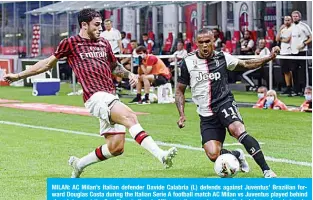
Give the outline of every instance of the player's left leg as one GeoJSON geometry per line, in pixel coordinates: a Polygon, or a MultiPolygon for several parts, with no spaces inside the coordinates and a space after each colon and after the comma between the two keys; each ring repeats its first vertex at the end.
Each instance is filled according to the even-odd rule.
{"type": "MultiPolygon", "coordinates": [[[[265,177],[266,178],[271,178],[276,177],[276,174],[271,170],[270,169],[266,161],[265,160],[263,153],[259,144],[257,140],[246,132],[242,119],[236,104],[234,100],[233,102],[228,102],[223,105],[220,109],[219,113],[219,117],[222,121],[223,125],[227,127],[230,134],[238,140],[245,148],[248,153],[254,158],[255,162],[259,165],[262,170],[265,177]]],[[[242,165],[242,169],[247,168],[249,168],[249,166],[245,166],[249,163],[243,161],[242,165]]]]}
{"type": "Polygon", "coordinates": [[[241,153],[236,150],[234,151],[230,151],[228,150],[223,148],[223,144],[225,139],[226,133],[225,127],[223,127],[219,119],[216,115],[212,115],[214,116],[204,117],[200,116],[200,126],[202,142],[203,147],[208,158],[213,162],[215,162],[219,155],[227,153],[229,153],[233,155],[239,159],[241,153]]]}
{"type": "MultiPolygon", "coordinates": [[[[81,158],[75,157],[76,156],[71,156],[69,160],[69,164],[73,169],[72,173],[71,178],[79,178],[84,169],[88,166],[120,155],[124,152],[125,134],[125,129],[124,132],[117,132],[113,134],[106,134],[104,135],[106,142],[107,143],[98,147],[93,151],[81,158]]],[[[115,128],[111,129],[109,130],[111,131],[115,128]]]]}

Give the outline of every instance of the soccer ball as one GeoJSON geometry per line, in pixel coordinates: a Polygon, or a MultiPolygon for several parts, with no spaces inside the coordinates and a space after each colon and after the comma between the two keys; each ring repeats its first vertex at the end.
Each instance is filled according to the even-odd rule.
{"type": "Polygon", "coordinates": [[[238,172],[240,169],[240,165],[238,160],[234,155],[227,153],[228,154],[223,154],[219,156],[215,162],[214,167],[214,169],[217,175],[223,178],[231,178],[235,176],[238,172]]]}

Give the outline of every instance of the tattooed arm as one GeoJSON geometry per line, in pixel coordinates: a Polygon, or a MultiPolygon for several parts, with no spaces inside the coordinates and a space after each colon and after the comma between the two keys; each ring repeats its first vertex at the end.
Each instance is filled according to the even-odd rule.
{"type": "Polygon", "coordinates": [[[257,68],[270,61],[276,58],[277,54],[279,53],[280,49],[277,45],[276,47],[273,47],[271,54],[267,57],[254,59],[246,60],[239,60],[237,65],[236,67],[246,68],[249,69],[253,69],[257,68]]]}
{"type": "Polygon", "coordinates": [[[138,76],[134,74],[126,69],[125,69],[123,65],[117,62],[113,62],[111,65],[112,69],[112,74],[122,78],[129,78],[130,83],[133,87],[134,86],[138,83],[138,76]]]}
{"type": "Polygon", "coordinates": [[[129,75],[132,74],[131,72],[126,69],[125,69],[123,65],[117,62],[113,62],[111,65],[112,69],[112,74],[122,78],[129,78],[129,75]]]}
{"type": "Polygon", "coordinates": [[[184,123],[186,119],[185,116],[184,112],[185,102],[185,97],[184,95],[187,85],[181,83],[177,83],[175,98],[175,102],[180,116],[179,121],[177,123],[179,127],[179,128],[183,128],[185,126],[184,123]]]}

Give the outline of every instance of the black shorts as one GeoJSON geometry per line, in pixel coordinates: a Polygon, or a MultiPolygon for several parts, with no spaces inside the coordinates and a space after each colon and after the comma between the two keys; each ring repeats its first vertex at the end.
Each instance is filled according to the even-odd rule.
{"type": "Polygon", "coordinates": [[[235,101],[228,101],[218,107],[217,111],[214,115],[207,117],[200,116],[200,126],[202,141],[202,145],[211,140],[216,140],[221,142],[222,143],[224,142],[226,134],[226,128],[232,123],[236,121],[243,123],[243,121],[238,109],[237,105],[235,101]]]}
{"type": "MultiPolygon", "coordinates": [[[[288,59],[281,59],[279,60],[281,68],[283,73],[287,73],[291,71],[293,71],[293,67],[292,60],[288,59]]],[[[290,55],[283,55],[286,56],[292,56],[290,55]]]]}
{"type": "Polygon", "coordinates": [[[154,79],[155,79],[152,85],[155,87],[165,84],[168,82],[168,79],[162,75],[154,75],[154,79]]]}

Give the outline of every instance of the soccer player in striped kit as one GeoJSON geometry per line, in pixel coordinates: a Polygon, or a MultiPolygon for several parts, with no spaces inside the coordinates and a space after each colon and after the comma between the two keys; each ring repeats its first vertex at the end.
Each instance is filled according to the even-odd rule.
{"type": "Polygon", "coordinates": [[[90,165],[122,154],[124,150],[125,136],[125,126],[129,131],[131,136],[144,148],[156,157],[167,168],[172,167],[172,160],[177,152],[177,148],[173,147],[166,151],[159,148],[153,139],[144,130],[139,123],[136,115],[131,109],[121,102],[115,93],[115,89],[111,74],[125,78],[129,78],[132,85],[135,85],[138,81],[138,76],[128,71],[121,65],[117,61],[112,51],[109,42],[105,39],[99,37],[102,30],[102,19],[100,13],[92,9],[83,9],[78,15],[78,20],[80,27],[80,31],[78,35],[63,39],[60,43],[55,53],[50,57],[40,61],[30,68],[17,74],[8,74],[4,76],[6,81],[11,82],[26,78],[50,70],[60,58],[67,57],[69,65],[73,70],[84,91],[83,96],[85,106],[93,116],[99,118],[100,124],[100,135],[104,136],[106,143],[83,157],[79,158],[71,156],[68,163],[73,167],[72,178],[79,178],[84,168],[90,165]]]}
{"type": "Polygon", "coordinates": [[[249,171],[249,166],[241,149],[233,151],[229,151],[223,148],[223,144],[226,134],[226,127],[229,133],[239,141],[253,158],[262,170],[265,178],[273,178],[277,176],[269,167],[266,162],[259,144],[256,139],[247,133],[240,114],[233,96],[228,86],[228,77],[227,70],[233,70],[238,67],[241,68],[254,69],[275,58],[279,51],[279,47],[274,47],[272,51],[271,55],[261,58],[249,60],[240,60],[227,53],[214,51],[214,36],[212,32],[207,29],[203,29],[199,31],[197,38],[197,43],[199,50],[188,54],[182,61],[181,70],[176,90],[176,103],[180,117],[177,123],[180,129],[184,127],[186,118],[184,111],[185,98],[184,93],[188,84],[191,88],[192,98],[197,107],[197,111],[200,117],[200,123],[202,142],[203,147],[207,155],[211,161],[215,162],[218,156],[225,153],[230,153],[237,157],[241,165],[241,169],[244,173],[249,171]]]}

